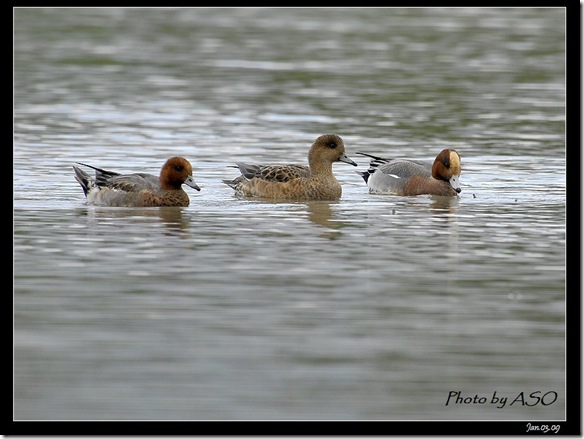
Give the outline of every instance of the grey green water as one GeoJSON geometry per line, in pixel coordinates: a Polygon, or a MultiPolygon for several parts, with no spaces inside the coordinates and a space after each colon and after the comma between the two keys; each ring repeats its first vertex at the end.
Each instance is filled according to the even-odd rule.
{"type": "Polygon", "coordinates": [[[214,9],[20,8],[14,9],[14,388],[14,420],[564,420],[566,408],[565,9],[557,8],[214,9]],[[233,162],[304,162],[311,142],[322,133],[337,133],[344,138],[348,155],[364,170],[368,161],[355,152],[431,159],[444,147],[455,147],[462,157],[461,195],[454,199],[370,195],[356,168],[340,163],[333,166],[344,192],[338,202],[272,202],[238,199],[221,180],[237,176],[233,162]],[[87,206],[70,166],[77,161],[124,172],[156,172],[171,155],[183,155],[192,162],[200,192],[186,188],[192,200],[189,208],[151,209],[96,208],[87,206]]]}

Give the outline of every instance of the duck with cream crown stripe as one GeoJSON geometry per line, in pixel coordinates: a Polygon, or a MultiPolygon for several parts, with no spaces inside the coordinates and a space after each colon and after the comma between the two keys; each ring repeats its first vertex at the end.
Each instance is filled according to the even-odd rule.
{"type": "Polygon", "coordinates": [[[410,196],[425,194],[447,196],[457,196],[461,191],[459,180],[461,172],[461,164],[460,155],[454,149],[443,149],[436,157],[432,163],[418,160],[381,158],[370,154],[358,152],[356,153],[372,158],[367,171],[357,173],[362,176],[369,188],[370,193],[410,196]]]}

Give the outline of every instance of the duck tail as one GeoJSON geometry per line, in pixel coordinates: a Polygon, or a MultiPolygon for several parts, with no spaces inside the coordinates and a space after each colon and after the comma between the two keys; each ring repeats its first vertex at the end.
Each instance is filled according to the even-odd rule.
{"type": "Polygon", "coordinates": [[[73,168],[75,172],[75,178],[82,188],[84,192],[84,193],[86,197],[89,190],[93,185],[93,181],[92,181],[90,176],[78,167],[74,165],[73,164],[73,168]]]}
{"type": "Polygon", "coordinates": [[[79,162],[76,164],[88,167],[95,170],[95,174],[96,178],[94,184],[101,187],[107,186],[107,182],[109,179],[120,175],[118,172],[109,171],[90,165],[79,162]]]}
{"type": "Polygon", "coordinates": [[[237,190],[240,184],[245,180],[246,180],[244,176],[240,176],[236,178],[231,180],[226,180],[228,179],[222,180],[222,181],[229,186],[234,189],[237,190]]]}
{"type": "Polygon", "coordinates": [[[237,184],[236,184],[235,180],[230,180],[224,179],[223,182],[224,183],[234,189],[236,189],[237,184]]]}
{"type": "Polygon", "coordinates": [[[370,175],[371,175],[369,171],[355,171],[355,173],[356,173],[362,177],[367,184],[368,180],[368,179],[370,175]]]}
{"type": "Polygon", "coordinates": [[[362,152],[356,152],[356,154],[366,156],[374,160],[387,160],[387,159],[377,156],[362,152]]]}
{"type": "Polygon", "coordinates": [[[369,157],[371,159],[367,171],[361,172],[357,172],[365,181],[367,184],[369,176],[376,171],[379,166],[388,163],[392,162],[393,159],[385,158],[366,153],[360,152],[355,152],[357,154],[369,157]]]}

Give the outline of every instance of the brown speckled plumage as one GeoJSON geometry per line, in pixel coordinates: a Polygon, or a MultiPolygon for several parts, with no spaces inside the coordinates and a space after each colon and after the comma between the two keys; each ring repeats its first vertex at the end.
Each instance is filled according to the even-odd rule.
{"type": "Polygon", "coordinates": [[[341,196],[342,190],[332,171],[332,164],[337,161],[342,161],[356,166],[355,162],[348,158],[345,154],[344,142],[338,135],[328,134],[317,137],[310,149],[308,155],[309,165],[250,165],[241,162],[237,163],[242,175],[232,180],[224,180],[225,183],[234,188],[237,194],[242,196],[290,199],[334,200],[341,196]]]}

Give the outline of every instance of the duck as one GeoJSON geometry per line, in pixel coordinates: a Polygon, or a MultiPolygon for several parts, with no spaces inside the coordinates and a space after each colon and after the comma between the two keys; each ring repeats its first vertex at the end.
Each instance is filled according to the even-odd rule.
{"type": "Polygon", "coordinates": [[[75,178],[83,190],[88,204],[99,206],[132,207],[189,206],[190,202],[188,194],[183,190],[182,185],[185,184],[200,192],[200,188],[194,181],[191,163],[185,157],[170,157],[162,167],[159,176],[145,173],[122,174],[106,170],[87,164],[77,162],[77,164],[95,170],[95,179],[74,164],[75,178]]]}
{"type": "Polygon", "coordinates": [[[308,165],[294,164],[250,164],[236,161],[236,166],[240,171],[241,175],[233,180],[224,180],[222,181],[235,190],[236,195],[248,197],[257,197],[277,199],[316,200],[335,200],[340,198],[342,194],[341,186],[333,174],[332,165],[338,161],[357,166],[355,162],[346,155],[344,141],[338,134],[324,134],[317,137],[311,146],[308,153],[308,165]]]}
{"type": "Polygon", "coordinates": [[[368,170],[363,172],[357,171],[366,182],[370,193],[399,195],[404,196],[414,196],[423,194],[445,196],[457,196],[461,191],[459,180],[461,172],[461,161],[459,153],[453,149],[446,148],[439,153],[433,162],[398,158],[393,159],[379,157],[368,153],[356,152],[371,159],[368,170]]]}

